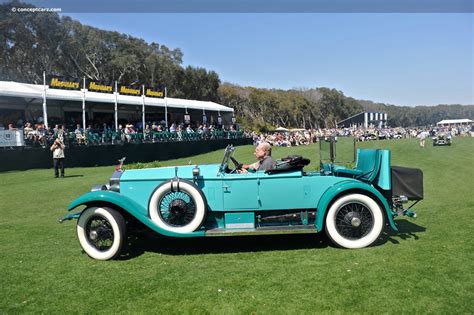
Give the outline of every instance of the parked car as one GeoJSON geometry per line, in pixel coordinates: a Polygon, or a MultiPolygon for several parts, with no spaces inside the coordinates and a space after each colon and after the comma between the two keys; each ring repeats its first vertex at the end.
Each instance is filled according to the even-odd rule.
{"type": "Polygon", "coordinates": [[[108,184],[95,186],[91,191],[72,201],[67,210],[80,209],[64,216],[59,222],[77,218],[77,233],[81,247],[90,257],[100,260],[106,260],[118,257],[125,242],[128,228],[132,222],[145,226],[162,235],[173,237],[196,237],[292,233],[313,233],[325,231],[335,245],[345,248],[361,248],[372,245],[379,237],[386,224],[396,231],[398,230],[393,218],[399,215],[415,216],[415,212],[404,208],[403,203],[409,200],[421,200],[423,196],[423,184],[421,170],[390,166],[390,150],[358,149],[355,168],[346,168],[335,164],[335,142],[320,141],[320,145],[330,146],[331,157],[329,161],[320,160],[321,170],[304,170],[310,161],[300,156],[291,156],[278,161],[275,168],[269,171],[244,174],[237,172],[243,166],[233,156],[236,148],[229,146],[225,149],[221,164],[167,167],[121,171],[121,167],[117,168],[108,184]]]}
{"type": "Polygon", "coordinates": [[[369,133],[368,132],[364,133],[365,134],[359,136],[358,140],[361,141],[371,141],[379,139],[377,138],[379,137],[375,134],[369,133]]]}
{"type": "Polygon", "coordinates": [[[432,136],[433,143],[433,147],[434,146],[451,145],[452,141],[452,138],[450,134],[448,133],[442,133],[444,132],[436,134],[433,138],[432,136]]]}

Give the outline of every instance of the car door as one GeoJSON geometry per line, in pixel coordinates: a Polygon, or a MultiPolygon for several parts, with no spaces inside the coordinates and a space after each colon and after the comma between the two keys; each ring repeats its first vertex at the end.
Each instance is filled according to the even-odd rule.
{"type": "Polygon", "coordinates": [[[259,193],[258,197],[259,205],[261,210],[303,209],[315,207],[314,202],[311,198],[313,193],[312,191],[311,182],[309,181],[303,176],[301,171],[293,171],[295,172],[290,172],[274,174],[267,174],[264,172],[258,172],[259,177],[258,186],[259,193]]]}
{"type": "Polygon", "coordinates": [[[222,187],[224,206],[225,211],[254,210],[258,209],[259,205],[258,200],[258,183],[259,177],[258,173],[247,173],[243,174],[223,174],[222,187]]]}

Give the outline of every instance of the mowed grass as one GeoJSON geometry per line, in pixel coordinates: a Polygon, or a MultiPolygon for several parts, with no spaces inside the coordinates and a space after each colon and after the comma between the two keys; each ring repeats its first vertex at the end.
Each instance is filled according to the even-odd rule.
{"type": "MultiPolygon", "coordinates": [[[[452,147],[432,147],[429,141],[426,148],[419,148],[416,139],[359,143],[361,147],[392,149],[392,164],[420,168],[424,171],[425,199],[416,206],[418,219],[397,218],[400,232],[394,233],[387,229],[376,246],[359,250],[346,250],[333,247],[323,234],[186,239],[159,238],[146,234],[133,240],[133,246],[128,256],[121,260],[102,262],[96,261],[83,254],[77,239],[74,220],[60,224],[56,220],[64,214],[68,203],[89,189],[94,184],[105,183],[113,171],[112,167],[77,168],[65,170],[68,177],[54,180],[52,170],[35,170],[0,174],[0,313],[38,312],[45,313],[195,313],[227,314],[270,313],[276,314],[325,313],[424,313],[465,314],[474,312],[473,242],[474,202],[473,192],[474,138],[455,138],[452,147]]],[[[312,159],[311,169],[318,166],[318,146],[273,149],[276,158],[291,154],[300,154],[312,159]]],[[[188,158],[164,162],[168,165],[220,162],[223,152],[219,151],[188,158]]],[[[236,158],[244,162],[253,162],[253,146],[237,148],[236,158]]]]}

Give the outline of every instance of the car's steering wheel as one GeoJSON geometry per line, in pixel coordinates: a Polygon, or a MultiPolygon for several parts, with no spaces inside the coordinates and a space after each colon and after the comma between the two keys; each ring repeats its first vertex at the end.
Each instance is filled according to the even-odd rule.
{"type": "Polygon", "coordinates": [[[234,164],[235,165],[235,169],[234,169],[229,173],[234,173],[239,170],[242,170],[243,164],[239,162],[232,156],[230,156],[230,158],[234,164]]]}

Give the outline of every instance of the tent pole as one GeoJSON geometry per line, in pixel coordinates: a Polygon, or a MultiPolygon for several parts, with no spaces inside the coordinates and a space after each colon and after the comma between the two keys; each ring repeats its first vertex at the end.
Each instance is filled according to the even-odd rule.
{"type": "Polygon", "coordinates": [[[82,102],[82,115],[83,129],[85,132],[86,128],[86,121],[85,104],[85,93],[86,89],[85,82],[85,75],[83,78],[83,85],[82,102]]]}
{"type": "Polygon", "coordinates": [[[118,108],[117,110],[118,104],[118,96],[117,81],[115,81],[115,94],[114,92],[115,98],[114,114],[115,128],[116,133],[118,130],[118,108]]]}
{"type": "Polygon", "coordinates": [[[48,130],[48,121],[47,112],[46,95],[46,78],[45,71],[43,71],[43,80],[44,84],[43,89],[43,117],[46,130],[47,128],[48,130]]]}
{"type": "Polygon", "coordinates": [[[142,126],[143,138],[145,141],[146,136],[145,129],[146,124],[145,126],[145,87],[146,86],[142,85],[142,126]]]}
{"type": "Polygon", "coordinates": [[[167,114],[168,116],[167,109],[167,89],[165,86],[165,122],[167,130],[168,128],[168,119],[167,114]]]}

